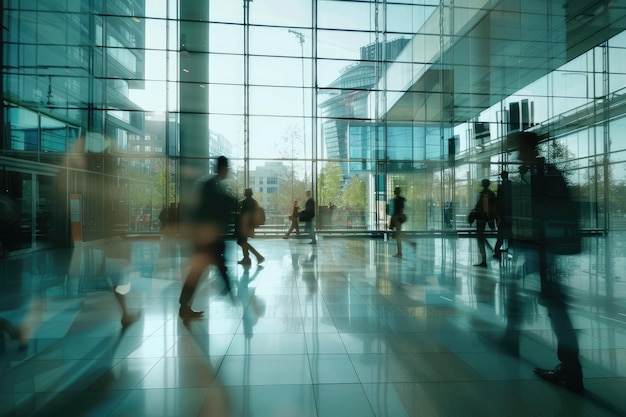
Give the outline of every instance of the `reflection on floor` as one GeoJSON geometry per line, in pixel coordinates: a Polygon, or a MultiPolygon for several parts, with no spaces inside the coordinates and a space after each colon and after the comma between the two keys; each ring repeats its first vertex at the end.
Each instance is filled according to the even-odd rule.
{"type": "Polygon", "coordinates": [[[477,253],[474,239],[445,237],[417,238],[405,243],[404,259],[393,258],[396,242],[361,238],[323,238],[313,247],[306,240],[254,239],[254,244],[267,259],[262,267],[236,265],[239,254],[233,241],[228,241],[228,268],[237,290],[236,302],[223,295],[220,280],[209,270],[194,300],[194,309],[206,310],[205,319],[184,323],[178,317],[178,299],[188,251],[185,245],[173,240],[119,240],[86,245],[73,251],[35,253],[1,260],[0,323],[3,329],[0,341],[0,415],[15,416],[321,416],[611,416],[626,414],[626,235],[587,238],[585,253],[563,259],[563,282],[568,290],[569,312],[578,337],[586,391],[583,397],[534,376],[533,366],[552,368],[557,362],[555,334],[540,298],[536,274],[524,273],[521,259],[491,260],[488,268],[475,268],[477,253]],[[115,287],[131,313],[140,310],[141,319],[122,330],[120,305],[110,288],[115,287]],[[513,347],[501,343],[508,322],[519,330],[519,344],[513,347]],[[516,290],[515,308],[511,309],[511,287],[516,290]]]}

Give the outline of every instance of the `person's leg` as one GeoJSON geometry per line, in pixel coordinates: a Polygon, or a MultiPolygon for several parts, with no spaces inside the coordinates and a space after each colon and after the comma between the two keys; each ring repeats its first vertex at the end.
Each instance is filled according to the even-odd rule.
{"type": "Polygon", "coordinates": [[[295,222],[292,220],[291,224],[287,232],[284,236],[284,238],[288,238],[290,234],[291,234],[295,227],[295,222]]]}
{"type": "Polygon", "coordinates": [[[501,250],[500,250],[504,242],[502,230],[498,230],[497,236],[497,240],[494,247],[494,257],[496,258],[500,258],[501,256],[501,250]]]}
{"type": "Polygon", "coordinates": [[[120,293],[114,288],[113,292],[117,301],[120,306],[122,313],[121,323],[123,327],[127,327],[131,324],[137,321],[141,317],[141,312],[139,311],[130,312],[127,307],[125,295],[120,293]]]}
{"type": "Polygon", "coordinates": [[[486,226],[486,220],[477,220],[477,241],[478,247],[481,257],[481,262],[476,266],[487,266],[486,260],[485,237],[484,233],[486,226]]]}
{"type": "Polygon", "coordinates": [[[579,348],[576,334],[567,310],[566,295],[559,281],[559,272],[555,264],[556,259],[553,255],[546,252],[544,247],[538,251],[538,264],[541,281],[541,296],[540,303],[546,307],[553,331],[557,339],[557,356],[560,362],[554,369],[535,368],[534,372],[542,378],[557,383],[564,383],[565,387],[577,393],[582,393],[584,389],[582,369],[579,359],[579,348]]]}
{"type": "Polygon", "coordinates": [[[560,362],[554,369],[550,369],[535,368],[535,372],[538,376],[555,383],[563,383],[566,388],[578,393],[582,393],[584,389],[582,368],[579,358],[579,348],[576,334],[567,311],[567,306],[563,298],[563,294],[556,291],[552,287],[552,292],[543,299],[543,304],[546,306],[553,330],[557,339],[557,356],[560,362]]]}
{"type": "Polygon", "coordinates": [[[107,258],[107,268],[111,267],[111,269],[107,275],[111,289],[119,305],[122,312],[121,324],[124,328],[138,320],[141,314],[140,311],[130,312],[127,307],[125,295],[129,292],[131,286],[128,275],[128,270],[118,263],[125,261],[121,260],[117,260],[115,258],[107,258]]]}
{"type": "Polygon", "coordinates": [[[224,240],[220,238],[220,241],[215,244],[215,264],[221,276],[225,286],[225,288],[229,293],[231,290],[231,286],[229,278],[227,273],[227,269],[225,261],[225,251],[226,245],[224,240]]]}
{"type": "Polygon", "coordinates": [[[315,233],[314,228],[314,219],[312,219],[307,223],[309,236],[311,240],[310,244],[311,243],[316,243],[315,233]]]}
{"type": "Polygon", "coordinates": [[[403,235],[402,230],[402,224],[397,218],[395,221],[395,225],[396,233],[395,231],[396,241],[397,250],[396,255],[397,257],[401,257],[403,256],[402,251],[402,239],[403,235]]]}
{"type": "Polygon", "coordinates": [[[258,263],[262,263],[265,259],[253,246],[248,243],[247,242],[247,246],[250,252],[252,252],[256,258],[258,263]]]}
{"type": "Polygon", "coordinates": [[[195,253],[190,260],[190,269],[183,285],[179,299],[180,307],[179,315],[183,318],[192,318],[201,316],[204,313],[201,311],[193,311],[191,308],[191,301],[197,285],[202,274],[205,269],[209,264],[209,259],[206,253],[195,253]]]}
{"type": "Polygon", "coordinates": [[[242,248],[243,257],[241,261],[237,262],[241,264],[246,264],[250,262],[249,253],[249,245],[247,241],[247,239],[248,238],[240,236],[237,241],[238,245],[242,248]]]}

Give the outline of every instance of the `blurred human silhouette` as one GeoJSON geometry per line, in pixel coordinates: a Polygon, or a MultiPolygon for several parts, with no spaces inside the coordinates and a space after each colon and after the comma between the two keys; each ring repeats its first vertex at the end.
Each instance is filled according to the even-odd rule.
{"type": "Polygon", "coordinates": [[[313,245],[317,244],[315,233],[315,210],[316,204],[314,199],[313,199],[311,191],[307,189],[306,193],[305,209],[300,214],[300,219],[306,223],[306,228],[308,232],[308,235],[311,240],[309,243],[313,245]]]}
{"type": "Polygon", "coordinates": [[[300,208],[297,200],[294,200],[292,208],[291,213],[289,217],[291,223],[289,228],[287,232],[282,238],[286,240],[295,229],[296,235],[299,235],[299,220],[300,208]]]}
{"type": "Polygon", "coordinates": [[[474,209],[476,213],[476,219],[477,241],[478,247],[481,257],[481,262],[473,266],[487,267],[486,245],[485,230],[488,223],[491,229],[495,229],[494,220],[494,209],[496,196],[494,192],[489,189],[491,183],[489,179],[483,179],[481,182],[482,189],[480,193],[474,209]]]}
{"type": "Polygon", "coordinates": [[[178,210],[176,203],[170,203],[169,207],[164,207],[159,214],[160,230],[168,234],[174,234],[178,232],[179,217],[178,210]]]}
{"type": "Polygon", "coordinates": [[[6,259],[0,259],[0,316],[0,354],[3,354],[7,352],[5,333],[10,340],[19,340],[18,352],[26,350],[31,329],[33,322],[28,326],[23,318],[17,320],[15,312],[28,311],[33,302],[29,302],[23,290],[22,270],[25,266],[21,258],[6,259]]]}
{"type": "Polygon", "coordinates": [[[503,170],[500,175],[502,182],[499,184],[496,197],[495,210],[495,216],[497,227],[497,240],[494,249],[494,253],[493,257],[497,259],[501,258],[502,247],[504,243],[504,239],[508,241],[511,237],[511,213],[512,205],[511,194],[512,190],[511,183],[508,172],[503,170]]]}
{"type": "Polygon", "coordinates": [[[160,231],[165,231],[168,225],[168,209],[167,207],[163,207],[159,213],[158,217],[159,221],[160,231]]]}
{"type": "Polygon", "coordinates": [[[131,287],[130,276],[130,265],[131,249],[130,244],[126,241],[121,241],[114,244],[105,246],[104,255],[104,273],[108,283],[121,309],[122,315],[120,321],[124,329],[136,321],[141,317],[141,310],[131,311],[127,306],[126,296],[130,291],[131,287]]]}
{"type": "Polygon", "coordinates": [[[237,244],[242,247],[243,257],[238,263],[242,265],[251,265],[251,260],[249,254],[251,252],[255,255],[258,264],[263,263],[265,259],[248,241],[249,238],[254,236],[255,226],[255,214],[259,207],[258,203],[253,197],[253,192],[251,188],[247,188],[243,191],[245,197],[240,204],[239,214],[236,223],[237,244]]]}
{"type": "Polygon", "coordinates": [[[452,222],[453,218],[453,203],[450,201],[446,201],[444,204],[443,212],[444,218],[444,224],[446,228],[450,228],[450,230],[453,226],[452,222]]]}
{"type": "Polygon", "coordinates": [[[394,187],[394,194],[390,224],[390,229],[395,229],[395,235],[397,251],[393,256],[397,258],[403,258],[402,243],[403,238],[402,225],[406,220],[406,215],[404,212],[406,200],[405,198],[401,196],[401,187],[394,187]]]}
{"type": "Polygon", "coordinates": [[[582,369],[579,359],[578,341],[567,310],[566,295],[561,281],[562,275],[558,263],[559,255],[577,253],[581,251],[578,224],[577,208],[571,198],[564,175],[553,165],[546,163],[544,158],[540,157],[538,146],[541,138],[533,133],[524,132],[511,136],[510,141],[519,151],[518,159],[524,164],[520,172],[521,180],[513,194],[512,229],[511,248],[524,256],[526,273],[538,272],[541,283],[540,304],[546,307],[557,342],[557,355],[560,362],[554,369],[535,368],[534,372],[542,378],[555,383],[563,383],[566,388],[577,393],[583,393],[582,369]]]}
{"type": "Polygon", "coordinates": [[[225,263],[225,244],[223,236],[229,223],[231,211],[236,207],[236,200],[226,192],[223,182],[228,176],[229,165],[227,157],[221,156],[217,160],[217,174],[202,184],[200,194],[193,211],[193,226],[191,231],[192,235],[193,253],[190,259],[190,268],[182,288],[179,300],[180,304],[179,316],[183,319],[189,319],[200,318],[205,312],[192,310],[191,303],[198,283],[205,269],[211,265],[216,266],[222,278],[226,291],[231,292],[231,287],[225,263]]]}
{"type": "Polygon", "coordinates": [[[17,351],[22,351],[26,349],[28,343],[27,338],[24,337],[24,333],[21,328],[13,324],[4,318],[0,318],[0,354],[5,353],[6,349],[4,334],[5,332],[11,340],[19,340],[20,344],[17,351]]]}
{"type": "MultiPolygon", "coordinates": [[[[58,197],[55,205],[58,235],[55,241],[57,249],[64,249],[56,255],[59,266],[69,276],[77,278],[82,284],[89,285],[87,281],[103,280],[107,284],[102,289],[107,289],[112,292],[121,310],[122,316],[120,321],[124,330],[141,317],[141,311],[131,311],[127,306],[126,295],[130,292],[131,286],[128,268],[130,264],[130,245],[125,241],[119,241],[104,247],[104,251],[97,257],[100,261],[96,262],[92,256],[95,250],[74,244],[82,239],[82,231],[69,227],[68,223],[72,218],[71,207],[68,203],[70,193],[79,193],[74,187],[80,170],[90,170],[90,158],[96,157],[102,160],[102,164],[110,175],[118,175],[115,155],[112,154],[110,146],[112,142],[107,136],[96,132],[87,132],[75,139],[72,152],[68,154],[68,169],[61,169],[57,175],[56,184],[58,197]],[[79,266],[92,264],[88,274],[79,266]],[[98,152],[90,152],[89,145],[96,148],[98,152]],[[71,248],[68,255],[67,247],[71,248]],[[95,146],[94,142],[102,145],[95,146]]],[[[97,198],[104,200],[107,196],[96,193],[97,198]]],[[[105,201],[98,201],[98,205],[105,205],[105,201]]]]}

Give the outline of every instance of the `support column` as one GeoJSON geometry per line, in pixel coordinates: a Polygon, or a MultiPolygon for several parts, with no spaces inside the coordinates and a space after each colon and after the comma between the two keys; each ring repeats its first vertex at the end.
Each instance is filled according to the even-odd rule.
{"type": "Polygon", "coordinates": [[[208,83],[209,65],[208,45],[209,41],[209,2],[200,2],[196,0],[180,0],[180,19],[179,23],[180,37],[179,69],[180,151],[180,198],[182,210],[181,215],[183,220],[187,217],[188,209],[193,197],[194,183],[209,171],[211,151],[209,147],[209,87],[208,83]]]}

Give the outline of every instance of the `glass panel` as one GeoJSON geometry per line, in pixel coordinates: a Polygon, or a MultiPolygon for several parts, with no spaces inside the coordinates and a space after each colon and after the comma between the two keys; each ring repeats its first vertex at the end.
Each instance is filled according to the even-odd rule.
{"type": "Polygon", "coordinates": [[[1,251],[14,251],[31,248],[33,244],[32,240],[33,228],[33,208],[34,188],[32,178],[32,174],[12,171],[6,172],[6,193],[0,196],[0,201],[2,201],[3,210],[6,210],[6,221],[2,221],[1,246],[1,251]]]}
{"type": "Polygon", "coordinates": [[[249,2],[250,12],[250,22],[254,24],[310,27],[312,23],[312,9],[311,0],[265,0],[262,2],[249,2]]]}
{"type": "Polygon", "coordinates": [[[338,1],[330,1],[324,0],[318,2],[318,27],[323,28],[343,29],[352,30],[375,30],[375,5],[371,3],[338,1]]]}
{"type": "MultiPolygon", "coordinates": [[[[210,83],[223,83],[242,84],[244,79],[244,59],[242,55],[211,54],[209,58],[210,67],[209,76],[210,83]]],[[[268,71],[266,67],[264,71],[268,71]]]]}
{"type": "Polygon", "coordinates": [[[243,26],[228,24],[230,25],[218,24],[217,23],[209,25],[209,50],[214,53],[243,53],[244,37],[244,33],[243,26]]]}
{"type": "Polygon", "coordinates": [[[294,58],[258,57],[250,57],[250,84],[255,85],[288,86],[311,86],[311,75],[310,73],[312,61],[308,59],[294,58]],[[276,71],[277,67],[281,71],[276,71]]]}
{"type": "Polygon", "coordinates": [[[250,87],[250,115],[299,116],[305,115],[309,116],[312,114],[311,107],[311,89],[274,87],[250,87]]]}
{"type": "Polygon", "coordinates": [[[375,38],[374,34],[367,32],[344,32],[338,31],[318,30],[318,57],[325,58],[356,60],[360,59],[361,55],[361,48],[374,42],[375,38]]]}
{"type": "Polygon", "coordinates": [[[40,121],[41,125],[41,152],[67,152],[67,137],[68,131],[67,126],[63,123],[50,117],[42,116],[40,121]]]}
{"type": "Polygon", "coordinates": [[[243,23],[243,11],[242,2],[238,1],[209,1],[209,14],[212,21],[222,22],[243,23]]]}
{"type": "Polygon", "coordinates": [[[401,32],[415,34],[421,29],[425,22],[433,13],[436,9],[436,7],[413,6],[393,4],[389,4],[386,9],[387,25],[386,30],[389,32],[401,32]]]}
{"type": "Polygon", "coordinates": [[[211,84],[209,87],[209,110],[211,113],[234,114],[244,114],[244,90],[243,86],[235,85],[227,85],[211,84]]]}
{"type": "Polygon", "coordinates": [[[254,55],[286,56],[297,57],[310,57],[312,54],[312,31],[307,29],[280,28],[260,27],[250,26],[250,53],[254,55]]]}
{"type": "MultiPolygon", "coordinates": [[[[132,103],[128,107],[134,110],[138,107],[148,112],[161,112],[165,111],[168,99],[167,96],[167,83],[163,81],[144,81],[141,89],[134,88],[129,90],[128,96],[132,103]]],[[[177,105],[177,99],[173,104],[177,105]]]]}
{"type": "Polygon", "coordinates": [[[241,115],[225,115],[211,114],[209,117],[209,127],[211,134],[211,141],[209,145],[210,149],[210,155],[214,157],[222,155],[233,158],[244,159],[244,140],[244,117],[241,115]]]}
{"type": "Polygon", "coordinates": [[[311,150],[310,119],[305,120],[301,117],[282,117],[250,116],[250,152],[253,158],[305,159],[305,155],[311,157],[311,150]]]}
{"type": "Polygon", "coordinates": [[[21,108],[10,107],[8,112],[10,127],[10,140],[8,149],[18,152],[13,154],[26,159],[37,159],[37,154],[39,139],[38,130],[39,126],[38,115],[34,112],[21,108]]]}
{"type": "Polygon", "coordinates": [[[57,233],[56,227],[63,223],[64,217],[58,212],[53,209],[59,205],[58,199],[64,197],[55,192],[55,178],[51,176],[41,175],[37,175],[37,193],[35,225],[35,238],[37,247],[41,248],[50,246],[54,237],[57,233]]]}

